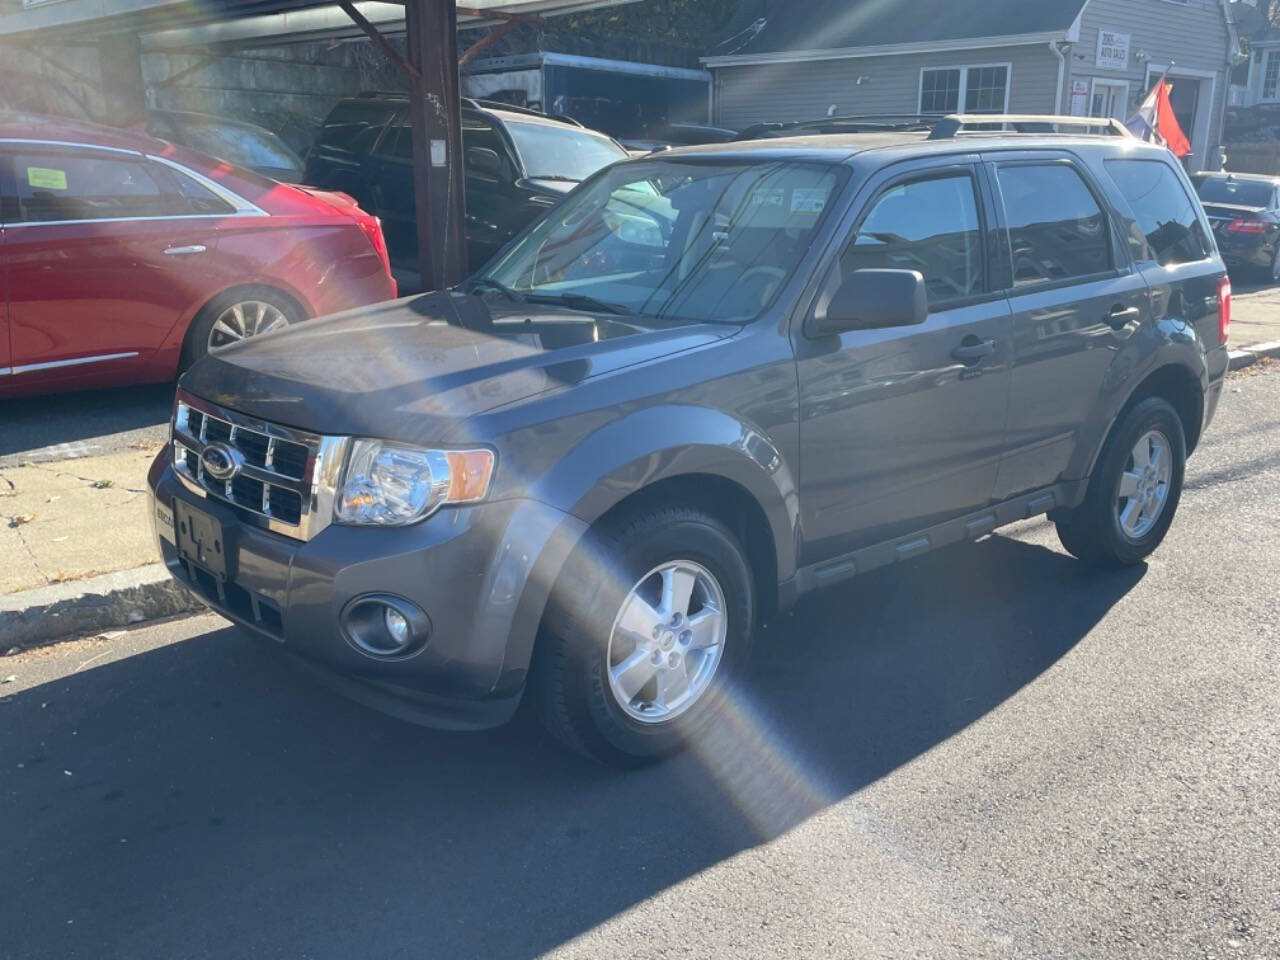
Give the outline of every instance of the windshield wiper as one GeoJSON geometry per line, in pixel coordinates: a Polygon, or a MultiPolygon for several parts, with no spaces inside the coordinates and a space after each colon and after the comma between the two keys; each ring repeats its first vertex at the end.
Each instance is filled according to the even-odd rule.
{"type": "Polygon", "coordinates": [[[555,294],[534,294],[527,297],[528,302],[549,305],[559,305],[588,312],[597,312],[618,315],[634,315],[634,311],[624,306],[608,302],[585,294],[570,292],[564,292],[555,294]]]}
{"type": "Polygon", "coordinates": [[[556,181],[564,182],[579,183],[583,181],[579,178],[553,174],[530,174],[526,179],[533,180],[556,181]]]}
{"type": "Polygon", "coordinates": [[[502,283],[489,277],[474,277],[467,283],[467,292],[473,294],[483,290],[491,290],[499,293],[512,301],[522,303],[528,302],[528,297],[502,283]]]}

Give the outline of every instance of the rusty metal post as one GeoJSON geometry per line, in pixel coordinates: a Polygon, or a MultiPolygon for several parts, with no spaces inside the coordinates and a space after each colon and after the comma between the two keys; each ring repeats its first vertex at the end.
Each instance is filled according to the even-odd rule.
{"type": "Polygon", "coordinates": [[[465,244],[465,208],[460,109],[460,92],[455,0],[406,0],[406,16],[409,62],[415,70],[410,76],[410,109],[413,131],[413,163],[420,272],[424,289],[439,289],[459,283],[467,274],[467,256],[465,244]]]}

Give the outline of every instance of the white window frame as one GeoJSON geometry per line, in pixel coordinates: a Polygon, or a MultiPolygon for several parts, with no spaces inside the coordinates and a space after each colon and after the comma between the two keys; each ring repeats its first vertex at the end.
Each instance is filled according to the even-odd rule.
{"type": "Polygon", "coordinates": [[[1280,48],[1270,47],[1259,51],[1259,70],[1258,103],[1273,103],[1280,102],[1280,73],[1278,77],[1276,90],[1269,97],[1266,92],[1266,83],[1267,65],[1271,58],[1275,58],[1280,62],[1280,48]]]}
{"type": "Polygon", "coordinates": [[[1008,114],[1012,85],[1012,61],[1005,62],[922,66],[919,72],[917,100],[917,113],[924,113],[922,106],[924,76],[926,72],[956,70],[960,71],[960,84],[958,94],[957,113],[964,114],[969,71],[987,68],[1004,68],[1006,72],[1005,97],[1001,113],[1008,114]]]}
{"type": "Polygon", "coordinates": [[[1118,118],[1123,124],[1129,119],[1127,115],[1130,108],[1130,101],[1131,89],[1129,80],[1119,80],[1106,77],[1094,77],[1091,82],[1088,107],[1088,113],[1092,115],[1093,100],[1099,86],[1122,87],[1124,92],[1122,101],[1125,115],[1118,118]]]}

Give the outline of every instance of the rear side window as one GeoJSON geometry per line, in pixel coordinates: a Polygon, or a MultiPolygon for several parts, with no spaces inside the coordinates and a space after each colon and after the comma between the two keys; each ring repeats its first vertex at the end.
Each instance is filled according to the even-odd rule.
{"type": "Polygon", "coordinates": [[[895,186],[877,198],[841,260],[842,276],[859,269],[877,268],[917,270],[924,276],[931,307],[984,292],[981,229],[973,178],[965,173],[909,182],[895,186]]]}
{"type": "Polygon", "coordinates": [[[1134,257],[1141,261],[1154,259],[1164,266],[1203,260],[1208,257],[1212,249],[1195,205],[1174,172],[1163,162],[1151,160],[1110,160],[1105,162],[1108,172],[1131,206],[1139,228],[1145,239],[1145,244],[1135,244],[1134,257]]]}
{"type": "Polygon", "coordinates": [[[191,202],[178,188],[176,181],[156,165],[137,159],[76,152],[18,152],[12,156],[20,221],[37,222],[166,216],[179,216],[193,212],[191,202]]]}
{"type": "Polygon", "coordinates": [[[377,131],[381,130],[397,111],[398,105],[392,102],[362,101],[351,101],[338,104],[327,117],[318,137],[318,144],[343,149],[369,149],[377,131]]]}
{"type": "Polygon", "coordinates": [[[191,212],[202,214],[230,214],[235,212],[235,207],[194,179],[174,170],[172,175],[180,193],[186,199],[191,212]]]}
{"type": "Polygon", "coordinates": [[[1112,267],[1108,220],[1078,172],[1066,164],[1000,165],[997,175],[1007,220],[1015,287],[1024,287],[1090,276],[1109,271],[1112,267]]]}

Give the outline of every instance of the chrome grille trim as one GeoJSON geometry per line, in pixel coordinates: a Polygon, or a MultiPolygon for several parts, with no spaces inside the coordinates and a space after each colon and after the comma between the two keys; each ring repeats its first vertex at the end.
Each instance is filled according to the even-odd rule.
{"type": "MultiPolygon", "coordinates": [[[[346,452],[347,438],[321,436],[253,418],[208,402],[178,390],[171,430],[172,467],[182,484],[196,494],[214,498],[262,518],[269,530],[302,541],[311,539],[331,523],[337,484],[346,452]],[[224,443],[246,458],[232,478],[221,482],[205,474],[203,452],[213,442],[224,443]],[[298,477],[282,471],[276,459],[284,444],[306,449],[305,463],[298,477]],[[261,494],[244,492],[243,483],[261,484],[261,494]],[[262,455],[262,464],[250,462],[246,457],[262,455]],[[298,499],[296,511],[287,503],[292,495],[298,499]],[[242,489],[238,495],[234,485],[241,477],[242,489]],[[209,437],[211,424],[219,436],[209,437]],[[188,459],[194,459],[195,469],[191,469],[188,459]]],[[[291,450],[288,464],[300,457],[291,450]]]]}

